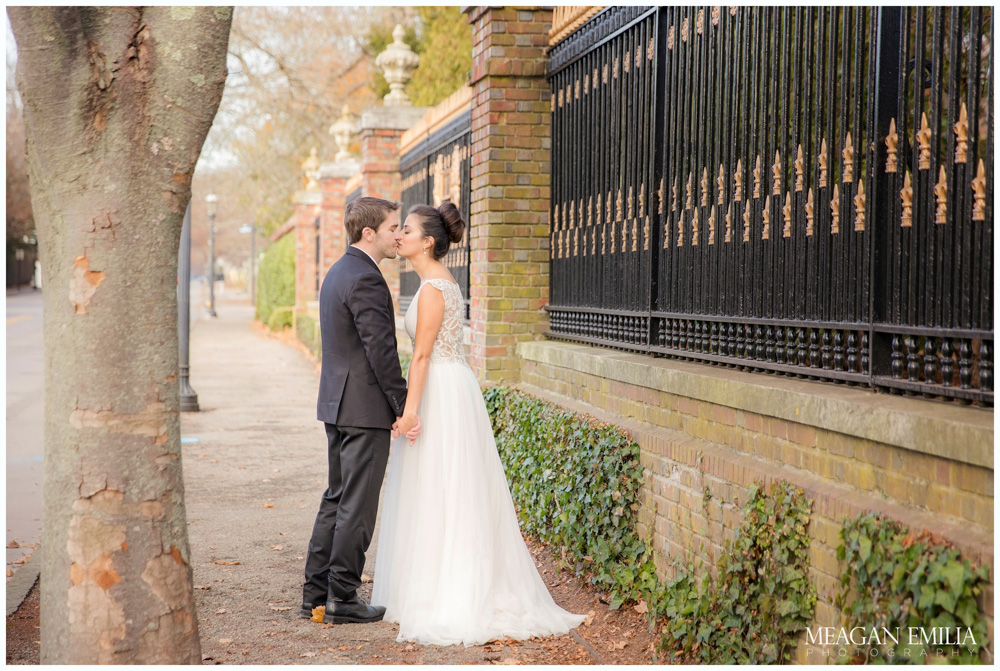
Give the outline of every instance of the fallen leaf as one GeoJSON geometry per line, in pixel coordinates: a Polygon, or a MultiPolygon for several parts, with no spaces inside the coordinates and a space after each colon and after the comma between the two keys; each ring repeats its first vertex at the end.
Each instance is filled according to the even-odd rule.
{"type": "Polygon", "coordinates": [[[373,582],[373,579],[368,575],[363,573],[361,577],[361,582],[364,584],[368,584],[373,582]]]}
{"type": "Polygon", "coordinates": [[[276,473],[280,473],[281,471],[281,469],[274,469],[275,474],[276,473]]]}
{"type": "Polygon", "coordinates": [[[284,549],[282,545],[273,545],[269,547],[271,548],[270,549],[279,551],[284,549]]]}
{"type": "Polygon", "coordinates": [[[216,550],[217,548],[213,546],[210,546],[211,551],[212,550],[216,550]]]}
{"type": "Polygon", "coordinates": [[[363,645],[359,645],[354,649],[359,650],[361,650],[363,647],[363,645]]]}
{"type": "Polygon", "coordinates": [[[588,612],[584,621],[585,626],[589,627],[592,623],[596,615],[595,611],[592,610],[588,612]]]}
{"type": "Polygon", "coordinates": [[[416,650],[416,648],[413,644],[409,644],[404,647],[404,651],[411,652],[416,650]]]}
{"type": "Polygon", "coordinates": [[[8,568],[6,572],[6,577],[11,577],[15,574],[14,573],[12,570],[8,568]]]}
{"type": "Polygon", "coordinates": [[[18,542],[15,540],[13,540],[8,543],[6,547],[9,549],[19,548],[20,546],[18,542]]]}
{"type": "Polygon", "coordinates": [[[323,623],[323,619],[325,612],[325,605],[320,605],[313,609],[312,612],[311,620],[318,623],[323,623]]]}
{"type": "Polygon", "coordinates": [[[350,649],[350,646],[339,646],[338,648],[337,646],[337,651],[346,651],[350,649]]]}
{"type": "Polygon", "coordinates": [[[273,611],[281,612],[285,611],[289,611],[293,608],[289,606],[275,606],[271,605],[270,608],[273,611]]]}
{"type": "Polygon", "coordinates": [[[640,614],[644,614],[648,612],[648,607],[645,601],[641,599],[634,607],[635,611],[640,614]]]}
{"type": "Polygon", "coordinates": [[[302,560],[305,558],[301,556],[299,556],[295,558],[298,560],[302,560]]]}
{"type": "Polygon", "coordinates": [[[265,506],[263,507],[268,508],[274,508],[274,505],[269,503],[267,503],[263,505],[265,506]]]}
{"type": "Polygon", "coordinates": [[[218,640],[220,644],[228,644],[233,642],[233,639],[223,638],[218,640]]]}
{"type": "Polygon", "coordinates": [[[193,588],[195,589],[206,590],[210,590],[212,586],[208,585],[194,585],[193,588]]]}
{"type": "Polygon", "coordinates": [[[226,561],[218,560],[213,562],[214,564],[219,565],[240,565],[240,561],[226,561]]]}
{"type": "Polygon", "coordinates": [[[227,610],[223,608],[224,609],[218,609],[216,612],[215,610],[215,614],[223,614],[227,612],[227,610]]]}
{"type": "Polygon", "coordinates": [[[314,651],[310,651],[300,654],[301,659],[302,658],[309,658],[314,657],[318,654],[314,651]]]}

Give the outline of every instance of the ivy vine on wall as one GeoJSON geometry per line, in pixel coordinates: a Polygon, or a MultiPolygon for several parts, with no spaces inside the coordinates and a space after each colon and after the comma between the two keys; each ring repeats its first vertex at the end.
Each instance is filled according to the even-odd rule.
{"type": "Polygon", "coordinates": [[[876,635],[863,637],[863,645],[851,648],[854,655],[842,661],[895,663],[976,663],[987,648],[987,625],[978,605],[978,598],[989,582],[989,566],[975,566],[955,548],[943,542],[936,542],[927,531],[917,534],[895,521],[869,512],[846,522],[842,531],[838,557],[846,563],[836,604],[845,614],[847,631],[859,627],[876,635]]]}
{"type": "Polygon", "coordinates": [[[816,601],[816,589],[809,579],[809,537],[807,531],[811,504],[802,491],[785,481],[778,481],[766,492],[757,484],[751,485],[742,523],[734,540],[727,542],[717,562],[714,577],[707,573],[699,583],[687,567],[678,566],[676,575],[667,585],[660,610],[666,618],[661,646],[676,660],[732,664],[762,664],[790,662],[797,632],[806,628],[813,618],[816,601]]]}

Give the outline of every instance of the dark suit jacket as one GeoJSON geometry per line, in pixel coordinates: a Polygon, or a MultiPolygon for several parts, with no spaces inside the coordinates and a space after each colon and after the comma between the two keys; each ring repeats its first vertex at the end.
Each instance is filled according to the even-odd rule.
{"type": "Polygon", "coordinates": [[[325,423],[356,427],[389,429],[397,417],[402,415],[407,392],[398,357],[392,301],[388,287],[376,264],[365,252],[349,246],[346,254],[331,267],[323,282],[320,295],[320,319],[322,343],[322,365],[316,417],[325,423]]]}

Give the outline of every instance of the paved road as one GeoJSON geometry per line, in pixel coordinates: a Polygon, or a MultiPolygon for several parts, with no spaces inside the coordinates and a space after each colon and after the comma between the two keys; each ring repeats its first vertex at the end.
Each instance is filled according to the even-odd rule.
{"type": "Polygon", "coordinates": [[[29,555],[41,536],[44,408],[44,351],[42,339],[42,295],[40,291],[26,291],[6,295],[6,476],[7,546],[13,541],[29,547],[7,548],[6,555],[8,568],[16,571],[21,564],[15,563],[29,555]]]}
{"type": "MultiPolygon", "coordinates": [[[[43,303],[41,290],[25,290],[6,294],[6,507],[7,531],[5,545],[11,545],[13,541],[24,547],[6,548],[7,568],[16,572],[40,540],[42,527],[42,487],[44,448],[44,382],[43,303]]],[[[191,329],[195,329],[204,312],[208,293],[205,281],[193,281],[191,287],[191,329]]]]}

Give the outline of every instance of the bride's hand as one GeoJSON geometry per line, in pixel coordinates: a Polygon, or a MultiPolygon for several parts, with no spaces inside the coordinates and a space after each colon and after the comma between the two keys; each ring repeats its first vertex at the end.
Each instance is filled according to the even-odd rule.
{"type": "Polygon", "coordinates": [[[419,435],[421,431],[421,425],[419,416],[416,416],[416,423],[413,428],[408,431],[405,435],[410,441],[410,445],[412,446],[419,435]]]}
{"type": "Polygon", "coordinates": [[[408,434],[414,427],[419,425],[419,419],[415,413],[409,415],[404,413],[402,417],[397,420],[396,425],[396,431],[398,435],[408,434]]]}

